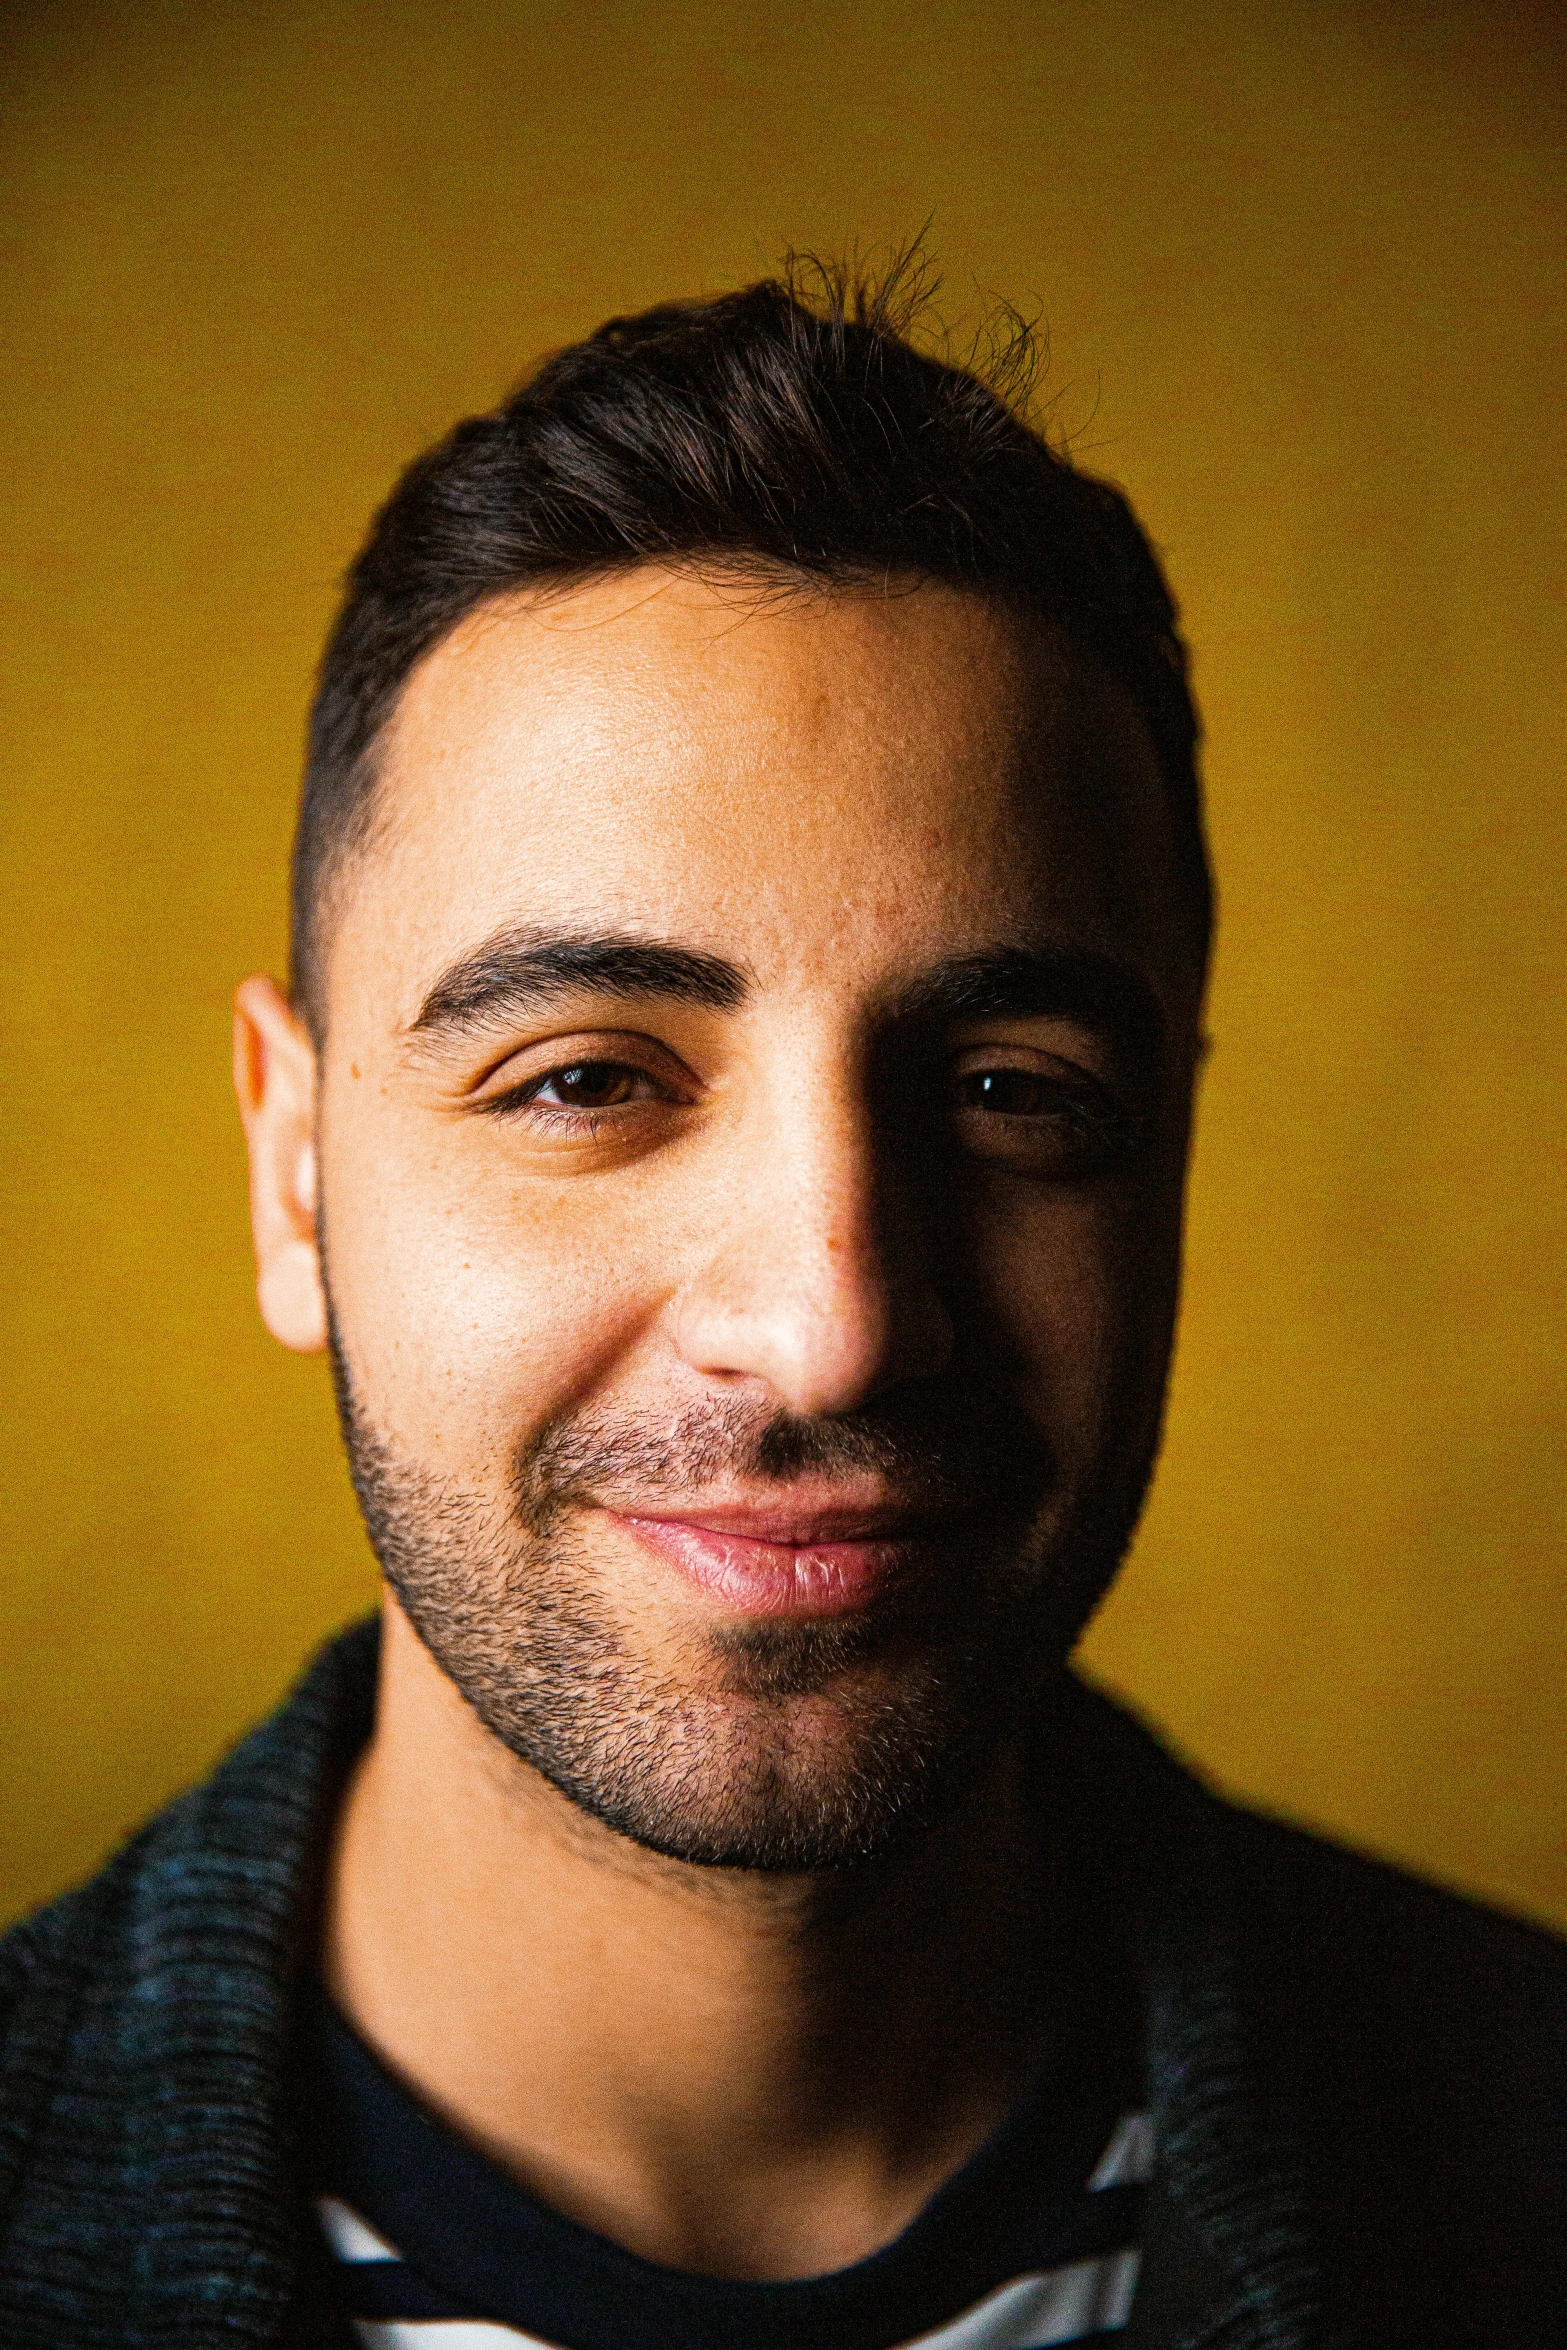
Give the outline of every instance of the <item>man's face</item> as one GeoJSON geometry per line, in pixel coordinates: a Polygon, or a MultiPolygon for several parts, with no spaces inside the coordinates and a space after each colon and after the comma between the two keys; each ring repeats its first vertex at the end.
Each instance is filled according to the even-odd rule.
{"type": "Polygon", "coordinates": [[[412,676],[385,742],[378,834],[349,867],[334,917],[317,1113],[326,1284],[355,1476],[388,1578],[429,1649],[491,1729],[591,1812],[652,1847],[705,1863],[801,1868],[868,1853],[1007,1735],[1110,1576],[1132,1527],[1155,1446],[1173,1311],[1199,977],[1152,753],[1125,697],[1050,632],[952,590],[784,596],[643,570],[544,599],[525,594],[470,618],[412,676]]]}

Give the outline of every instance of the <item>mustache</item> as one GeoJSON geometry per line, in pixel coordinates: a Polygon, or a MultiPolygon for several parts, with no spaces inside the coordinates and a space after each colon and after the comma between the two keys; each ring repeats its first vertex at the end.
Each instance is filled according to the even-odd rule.
{"type": "Polygon", "coordinates": [[[799,1477],[877,1476],[898,1506],[922,1515],[1009,1514],[1031,1510],[1054,1480],[1054,1462],[1046,1438],[1014,1399],[962,1387],[896,1396],[843,1417],[812,1419],[713,1396],[664,1413],[568,1414],[546,1425],[518,1449],[511,1485],[517,1514],[531,1531],[548,1532],[570,1508],[625,1499],[644,1504],[674,1500],[730,1484],[787,1486],[799,1477]]]}

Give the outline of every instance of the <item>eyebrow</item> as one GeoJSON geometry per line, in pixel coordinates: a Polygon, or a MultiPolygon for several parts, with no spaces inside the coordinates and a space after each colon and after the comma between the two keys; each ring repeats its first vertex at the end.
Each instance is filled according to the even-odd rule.
{"type": "MultiPolygon", "coordinates": [[[[753,991],[753,976],[744,965],[670,941],[615,933],[562,933],[511,927],[449,965],[426,995],[409,1034],[459,1035],[553,1007],[572,997],[652,998],[727,1012],[738,1010],[753,991]]],[[[1093,1031],[1151,1071],[1163,1058],[1167,1032],[1158,1000],[1141,972],[1114,957],[1088,950],[1006,946],[947,959],[919,977],[894,1001],[894,1019],[929,1026],[967,1019],[1065,1017],[1093,1031]]]]}
{"type": "Polygon", "coordinates": [[[1117,958],[1094,950],[998,948],[944,961],[912,984],[898,1000],[897,1015],[905,1020],[933,1025],[969,1019],[1047,1017],[1066,1018],[1100,1036],[1151,1073],[1163,1063],[1168,1044],[1167,1024],[1155,991],[1140,971],[1117,958]]]}
{"type": "Polygon", "coordinates": [[[751,989],[748,972],[728,960],[669,942],[616,934],[562,934],[515,928],[499,933],[449,966],[426,995],[410,1033],[463,1033],[522,1014],[536,1013],[572,996],[648,997],[687,1003],[721,1011],[737,1010],[751,989]]]}

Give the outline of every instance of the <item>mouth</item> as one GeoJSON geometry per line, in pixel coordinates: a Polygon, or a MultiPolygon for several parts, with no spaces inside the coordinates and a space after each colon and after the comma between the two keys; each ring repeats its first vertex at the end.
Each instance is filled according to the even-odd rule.
{"type": "Polygon", "coordinates": [[[610,1512],[655,1556],[706,1597],[749,1617],[805,1618],[843,1615],[866,1606],[892,1581],[907,1572],[943,1536],[950,1536],[957,1521],[927,1511],[884,1504],[868,1506],[823,1496],[810,1503],[773,1498],[764,1503],[701,1507],[679,1513],[610,1512]]]}

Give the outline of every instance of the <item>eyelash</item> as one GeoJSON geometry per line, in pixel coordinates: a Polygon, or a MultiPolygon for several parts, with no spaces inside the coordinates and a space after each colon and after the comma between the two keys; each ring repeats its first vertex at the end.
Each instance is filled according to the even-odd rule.
{"type": "Polygon", "coordinates": [[[501,1093],[480,1100],[475,1106],[488,1115],[505,1116],[526,1112],[541,1124],[571,1131],[596,1133],[603,1116],[632,1104],[616,1103],[589,1110],[564,1103],[545,1103],[538,1098],[544,1088],[562,1083],[582,1071],[600,1070],[631,1079],[657,1092],[659,1083],[650,1072],[634,1064],[583,1059],[554,1067],[501,1093]]]}
{"type": "Polygon", "coordinates": [[[1116,1172],[1124,1166],[1143,1135],[1143,1121],[1118,1093],[1085,1071],[1069,1077],[999,1063],[964,1073],[957,1081],[959,1088],[1019,1077],[1044,1097],[1039,1107],[1026,1112],[987,1111],[981,1104],[962,1104],[953,1111],[955,1119],[984,1119],[990,1148],[975,1153],[1005,1162],[1003,1154],[1015,1148],[1017,1166],[1033,1157],[1032,1173],[1062,1181],[1084,1181],[1116,1172]],[[1051,1153],[1051,1163],[1044,1165],[1036,1154],[1051,1153]]]}

